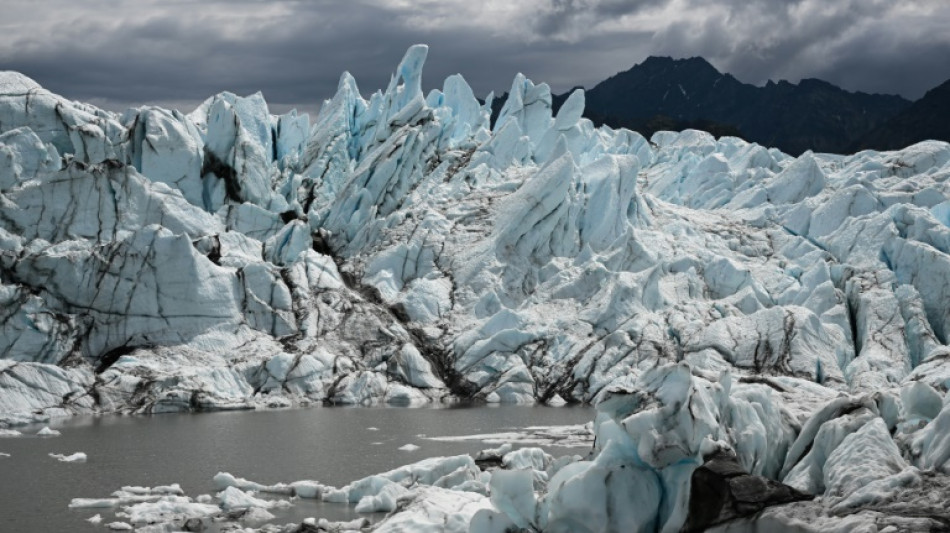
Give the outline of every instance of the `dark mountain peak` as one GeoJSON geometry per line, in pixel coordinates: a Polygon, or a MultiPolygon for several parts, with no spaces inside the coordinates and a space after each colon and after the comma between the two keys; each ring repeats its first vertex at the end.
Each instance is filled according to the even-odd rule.
{"type": "Polygon", "coordinates": [[[795,83],[769,80],[764,87],[747,84],[719,71],[703,57],[676,59],[671,57],[650,56],[641,63],[602,82],[587,92],[588,116],[599,118],[608,125],[638,128],[648,133],[656,127],[677,127],[684,124],[713,124],[723,131],[730,127],[743,137],[796,155],[805,151],[844,152],[862,136],[906,108],[910,103],[899,97],[849,92],[823,80],[807,78],[795,83]]]}
{"type": "Polygon", "coordinates": [[[642,62],[635,65],[624,73],[636,73],[639,71],[645,71],[653,73],[666,72],[679,74],[688,73],[696,73],[718,75],[722,75],[716,68],[705,59],[701,57],[675,58],[668,56],[649,56],[642,62]]]}
{"type": "Polygon", "coordinates": [[[777,81],[769,79],[764,86],[766,88],[774,88],[778,87],[787,89],[788,88],[792,88],[797,86],[785,79],[780,79],[777,81]]]}
{"type": "Polygon", "coordinates": [[[643,62],[633,67],[640,66],[706,66],[714,68],[706,59],[700,56],[696,56],[685,58],[674,58],[670,56],[648,56],[643,62]]]}
{"type": "Polygon", "coordinates": [[[800,88],[817,89],[832,89],[841,91],[842,89],[826,81],[820,79],[814,78],[804,78],[799,81],[798,85],[800,88]]]}
{"type": "Polygon", "coordinates": [[[639,65],[647,66],[648,65],[653,65],[670,64],[677,60],[669,56],[654,56],[650,55],[639,65]]]}
{"type": "Polygon", "coordinates": [[[731,94],[742,90],[742,84],[732,77],[721,73],[704,58],[696,57],[677,59],[667,56],[650,56],[641,63],[600,83],[587,93],[588,107],[592,112],[621,119],[621,124],[631,124],[658,116],[663,116],[676,122],[689,121],[702,118],[717,121],[714,117],[701,116],[697,111],[709,107],[710,98],[716,98],[721,94],[731,94]]]}
{"type": "Polygon", "coordinates": [[[883,124],[867,134],[852,147],[856,150],[867,148],[882,150],[899,149],[924,140],[932,139],[950,141],[950,80],[947,81],[928,91],[923,97],[883,124]]]}
{"type": "Polygon", "coordinates": [[[644,118],[659,113],[675,118],[680,118],[679,113],[667,108],[683,101],[689,100],[695,102],[696,97],[703,98],[703,95],[718,85],[731,86],[740,83],[730,76],[722,74],[703,58],[697,57],[677,59],[667,56],[650,56],[640,63],[607,79],[588,91],[588,102],[596,108],[599,103],[622,98],[627,99],[631,93],[635,93],[640,102],[628,102],[618,116],[625,118],[644,118]]]}
{"type": "Polygon", "coordinates": [[[921,100],[935,98],[939,97],[942,98],[950,98],[950,78],[948,80],[937,86],[932,89],[928,90],[924,96],[921,100]]]}

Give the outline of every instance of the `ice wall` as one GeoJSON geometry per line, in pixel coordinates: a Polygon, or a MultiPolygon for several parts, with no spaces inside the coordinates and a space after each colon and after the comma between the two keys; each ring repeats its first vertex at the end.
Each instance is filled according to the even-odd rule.
{"type": "MultiPolygon", "coordinates": [[[[262,95],[214,95],[190,115],[145,106],[119,115],[58,97],[18,73],[0,72],[0,414],[3,425],[80,412],[152,412],[330,403],[416,403],[465,396],[492,402],[621,402],[601,415],[597,457],[547,489],[531,520],[550,528],[571,518],[565,495],[597,488],[616,467],[636,472],[620,490],[642,495],[644,513],[612,518],[639,527],[675,528],[684,518],[686,481],[709,453],[730,451],[747,471],[840,503],[878,501],[856,493],[889,483],[919,483],[910,469],[948,469],[946,400],[950,379],[950,227],[950,144],[927,141],[896,152],[790,157],[773,149],[697,131],[659,132],[649,140],[627,130],[596,128],[583,117],[584,92],[574,92],[554,117],[549,87],[517,76],[496,125],[460,75],[449,77],[441,89],[423,94],[420,76],[428,48],[411,47],[386,89],[364,97],[348,73],[312,123],[305,114],[270,115],[262,95]]],[[[497,503],[519,515],[524,502],[497,503]]]]}

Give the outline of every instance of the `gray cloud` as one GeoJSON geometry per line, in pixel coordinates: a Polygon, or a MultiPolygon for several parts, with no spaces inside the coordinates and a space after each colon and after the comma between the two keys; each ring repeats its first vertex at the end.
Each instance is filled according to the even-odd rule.
{"type": "Polygon", "coordinates": [[[698,24],[678,20],[656,33],[654,47],[676,55],[703,55],[721,69],[735,75],[741,80],[759,84],[771,79],[789,79],[793,81],[811,77],[821,78],[851,90],[900,94],[913,99],[950,77],[950,32],[946,30],[950,15],[950,3],[927,0],[897,3],[884,0],[843,0],[834,2],[761,0],[750,2],[719,0],[689,0],[693,8],[704,7],[718,13],[698,24]]]}
{"type": "Polygon", "coordinates": [[[572,36],[583,32],[583,30],[602,21],[638,13],[667,4],[667,0],[550,0],[547,9],[541,11],[535,20],[534,29],[540,35],[557,38],[566,38],[570,41],[572,36]]]}
{"type": "Polygon", "coordinates": [[[329,0],[133,1],[6,0],[0,28],[0,68],[22,71],[55,92],[115,109],[134,104],[155,103],[189,109],[208,96],[226,89],[243,95],[260,90],[278,112],[293,106],[311,111],[333,94],[341,72],[350,70],[366,93],[384,87],[407,46],[422,41],[431,45],[424,81],[426,87],[438,87],[446,76],[460,71],[479,94],[506,90],[517,71],[562,91],[579,84],[589,86],[652,55],[701,56],[746,82],[761,83],[769,79],[819,77],[852,89],[916,96],[950,76],[950,8],[943,0],[921,0],[897,3],[880,0],[847,0],[832,3],[821,0],[530,0],[516,3],[488,0],[475,5],[463,0],[362,0],[343,2],[329,0]]]}

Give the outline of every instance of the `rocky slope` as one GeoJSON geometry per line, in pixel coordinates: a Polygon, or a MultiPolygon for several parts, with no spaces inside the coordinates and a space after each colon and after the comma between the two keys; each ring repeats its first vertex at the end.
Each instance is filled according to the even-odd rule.
{"type": "Polygon", "coordinates": [[[942,84],[930,90],[919,100],[867,134],[856,144],[856,148],[868,148],[882,150],[890,150],[899,149],[914,143],[930,139],[950,140],[950,79],[942,84]]]}
{"type": "MultiPolygon", "coordinates": [[[[928,504],[949,469],[950,306],[950,144],[926,141],[895,152],[790,157],[775,149],[695,131],[657,133],[649,140],[627,130],[598,129],[582,117],[585,94],[575,91],[552,117],[550,89],[517,76],[496,125],[489,129],[490,102],[481,106],[461,76],[448,77],[442,89],[423,95],[420,80],[426,47],[410,48],[388,88],[364,100],[348,73],[311,127],[307,116],[269,114],[261,96],[216,95],[189,115],[150,107],[119,115],[57,97],[18,73],[0,73],[0,419],[7,425],[71,413],[180,411],[328,403],[409,403],[469,397],[494,402],[598,402],[595,448],[590,460],[535,475],[537,495],[520,498],[521,474],[490,484],[494,508],[475,525],[575,531],[581,526],[674,531],[687,523],[690,479],[705,459],[731,454],[744,471],[824,499],[774,507],[770,519],[838,527],[851,523],[919,528],[950,523],[928,504]]],[[[473,513],[456,518],[468,528],[473,513]]]]}

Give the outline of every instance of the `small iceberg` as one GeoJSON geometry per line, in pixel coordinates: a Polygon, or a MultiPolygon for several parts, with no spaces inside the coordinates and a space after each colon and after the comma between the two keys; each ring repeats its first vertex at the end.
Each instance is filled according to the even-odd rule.
{"type": "Polygon", "coordinates": [[[73,463],[86,462],[87,460],[87,455],[82,452],[77,452],[70,455],[50,453],[49,456],[56,459],[61,462],[73,463]]]}
{"type": "Polygon", "coordinates": [[[45,427],[38,431],[36,435],[46,437],[61,436],[61,431],[51,429],[49,426],[45,426],[45,427]]]}

